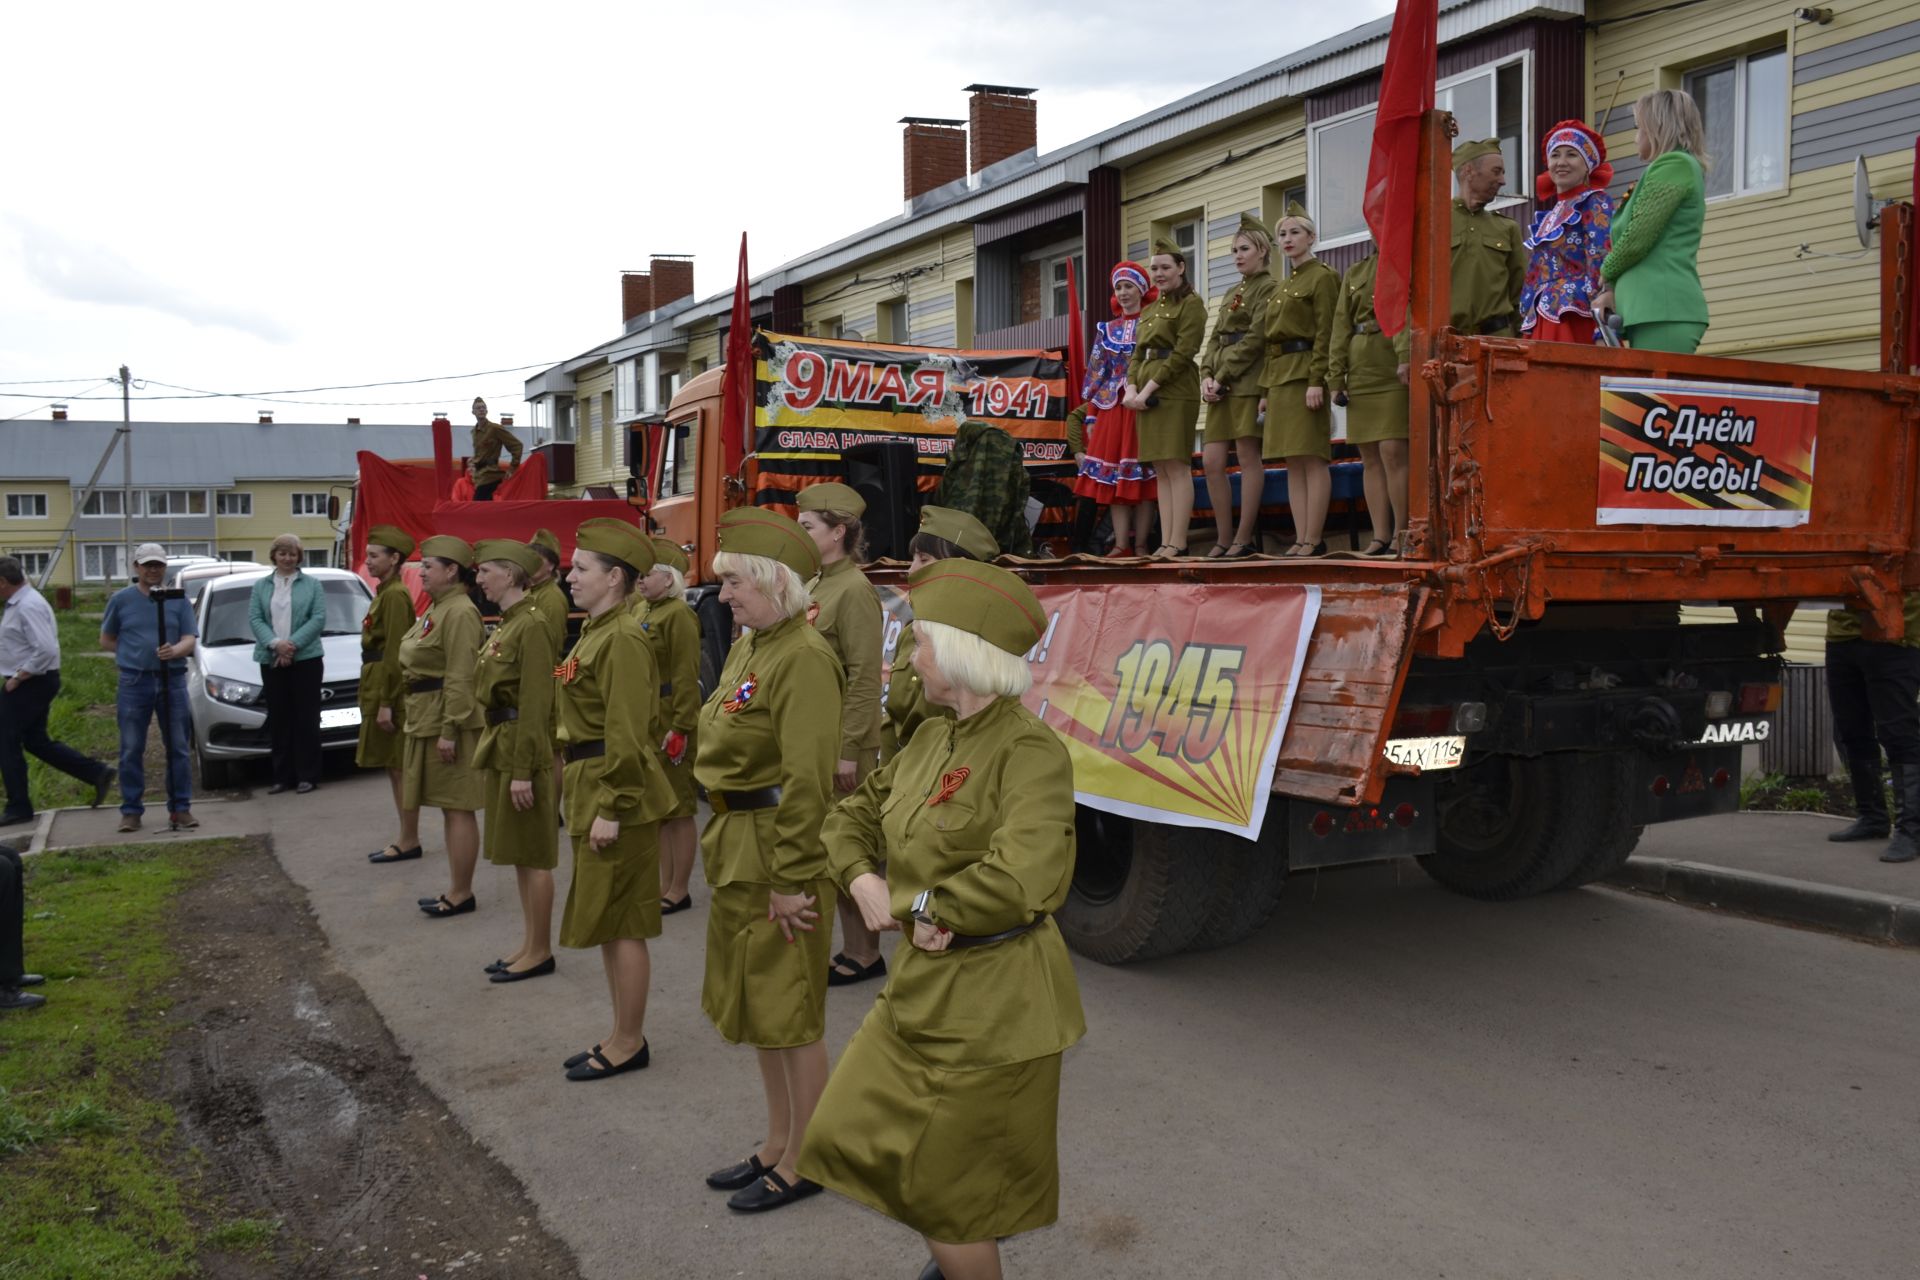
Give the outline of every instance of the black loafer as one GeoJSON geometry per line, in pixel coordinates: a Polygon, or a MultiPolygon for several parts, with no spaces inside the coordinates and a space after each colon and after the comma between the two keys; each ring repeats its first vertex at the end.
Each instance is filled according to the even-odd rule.
{"type": "Polygon", "coordinates": [[[483,967],[483,972],[490,975],[499,972],[508,967],[508,962],[502,959],[497,959],[483,967]]]}
{"type": "Polygon", "coordinates": [[[27,973],[21,975],[16,981],[14,985],[18,987],[23,988],[42,985],[45,981],[44,975],[33,973],[27,973]]]}
{"type": "Polygon", "coordinates": [[[0,814],[0,826],[6,826],[22,824],[34,821],[36,814],[30,811],[25,812],[10,810],[0,814]]]}
{"type": "Polygon", "coordinates": [[[594,1054],[600,1051],[603,1046],[596,1044],[592,1049],[574,1054],[563,1061],[563,1068],[571,1069],[584,1063],[594,1054]]]}
{"type": "Polygon", "coordinates": [[[591,1053],[585,1061],[567,1070],[566,1077],[569,1081],[584,1081],[602,1079],[630,1071],[647,1068],[650,1060],[650,1047],[644,1041],[642,1047],[625,1061],[617,1065],[612,1064],[602,1051],[597,1049],[591,1053]]]}
{"type": "Polygon", "coordinates": [[[317,789],[315,783],[302,781],[294,788],[297,794],[305,795],[310,793],[317,789]]]}
{"type": "Polygon", "coordinates": [[[277,782],[267,787],[267,795],[277,795],[293,789],[292,785],[277,782]]]}
{"type": "Polygon", "coordinates": [[[96,808],[103,803],[109,791],[117,782],[117,769],[107,768],[100,776],[96,782],[93,796],[90,807],[96,808]]]}
{"type": "MultiPolygon", "coordinates": [[[[381,864],[418,859],[423,856],[423,847],[417,845],[409,850],[399,850],[398,845],[389,845],[367,856],[370,863],[381,864]]],[[[423,903],[437,901],[437,899],[423,900],[423,903]]]]}
{"type": "Polygon", "coordinates": [[[439,919],[474,912],[477,908],[477,894],[458,904],[453,904],[443,896],[435,899],[432,905],[422,905],[421,910],[428,918],[439,919]]]}
{"type": "Polygon", "coordinates": [[[529,969],[518,971],[507,968],[501,968],[492,974],[490,981],[494,983],[510,983],[553,974],[556,970],[555,957],[549,956],[546,960],[529,969]]]}
{"type": "Polygon", "coordinates": [[[693,905],[690,894],[676,902],[664,897],[661,900],[661,914],[665,916],[689,909],[693,905]]]}
{"type": "Polygon", "coordinates": [[[756,1152],[744,1161],[707,1175],[705,1180],[708,1187],[716,1190],[737,1191],[750,1185],[771,1171],[761,1163],[756,1152]]]}
{"type": "Polygon", "coordinates": [[[829,986],[852,985],[885,975],[887,971],[884,957],[877,957],[870,965],[862,966],[842,955],[834,959],[830,967],[828,981],[829,986]],[[850,974],[842,973],[840,969],[842,965],[854,972],[850,974]]]}
{"type": "Polygon", "coordinates": [[[11,987],[0,988],[0,1012],[11,1011],[22,1011],[37,1008],[46,1004],[46,998],[36,994],[27,993],[11,987]]]}
{"type": "Polygon", "coordinates": [[[752,1213],[768,1211],[819,1193],[823,1190],[822,1185],[797,1176],[791,1185],[776,1172],[768,1171],[761,1179],[730,1196],[727,1207],[737,1212],[752,1213]]]}

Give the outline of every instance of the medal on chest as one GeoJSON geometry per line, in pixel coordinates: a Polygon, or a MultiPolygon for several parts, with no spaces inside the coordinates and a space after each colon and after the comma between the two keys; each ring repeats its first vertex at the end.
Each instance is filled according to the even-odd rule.
{"type": "Polygon", "coordinates": [[[745,679],[722,701],[721,708],[723,712],[730,714],[737,713],[747,707],[756,695],[758,690],[757,676],[750,672],[745,679]]]}
{"type": "Polygon", "coordinates": [[[577,654],[570,654],[567,659],[554,668],[554,677],[563,684],[570,685],[577,679],[580,671],[580,662],[577,654]]]}
{"type": "Polygon", "coordinates": [[[420,638],[424,639],[430,634],[434,627],[434,620],[430,615],[422,617],[420,625],[420,638]]]}

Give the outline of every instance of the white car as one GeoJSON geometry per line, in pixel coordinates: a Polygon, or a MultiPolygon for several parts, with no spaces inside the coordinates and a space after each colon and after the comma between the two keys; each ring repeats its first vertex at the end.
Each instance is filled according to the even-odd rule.
{"type": "MultiPolygon", "coordinates": [[[[265,573],[257,570],[206,579],[195,612],[201,634],[187,674],[193,738],[203,786],[211,789],[231,785],[239,763],[271,754],[260,668],[253,660],[254,639],[248,619],[252,587],[265,573]]],[[[344,570],[311,567],[304,572],[322,583],[326,605],[321,703],[322,749],[351,748],[357,743],[361,715],[357,703],[363,623],[372,595],[360,576],[344,570]]]]}

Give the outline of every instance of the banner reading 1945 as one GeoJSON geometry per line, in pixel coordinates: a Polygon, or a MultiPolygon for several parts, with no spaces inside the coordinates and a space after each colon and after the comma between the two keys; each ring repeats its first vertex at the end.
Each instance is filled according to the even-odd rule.
{"type": "Polygon", "coordinates": [[[1793,527],[1809,520],[1817,436],[1819,392],[1805,389],[1659,379],[1602,378],[1597,523],[1697,526],[1793,527]]]}

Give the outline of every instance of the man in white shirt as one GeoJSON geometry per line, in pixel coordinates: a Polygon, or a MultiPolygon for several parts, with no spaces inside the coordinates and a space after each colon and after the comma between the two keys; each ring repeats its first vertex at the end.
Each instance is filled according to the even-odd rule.
{"type": "Polygon", "coordinates": [[[0,780],[6,792],[5,812],[0,812],[0,825],[23,823],[35,816],[29,792],[26,752],[94,788],[92,804],[98,806],[115,780],[116,769],[93,760],[48,736],[49,709],[60,688],[60,653],[54,616],[45,598],[27,582],[19,559],[0,555],[0,678],[0,780]]]}

